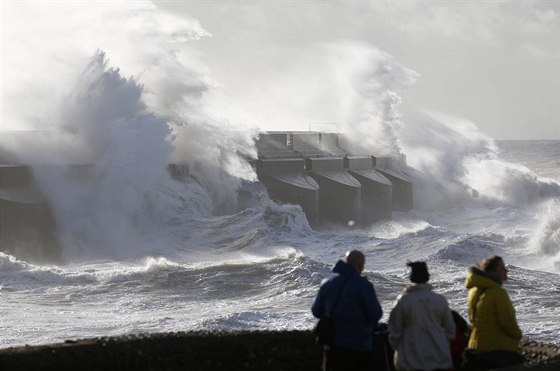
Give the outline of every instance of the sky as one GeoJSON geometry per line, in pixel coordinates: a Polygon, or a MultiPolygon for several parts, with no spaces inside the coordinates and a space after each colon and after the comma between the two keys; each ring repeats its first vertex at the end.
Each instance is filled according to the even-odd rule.
{"type": "MultiPolygon", "coordinates": [[[[156,44],[161,45],[160,32],[172,38],[185,36],[165,50],[186,65],[199,76],[188,89],[214,89],[217,98],[206,104],[234,122],[247,121],[263,130],[307,130],[325,123],[339,125],[348,118],[348,111],[365,107],[347,102],[356,91],[348,88],[348,81],[364,78],[362,91],[376,95],[375,80],[381,76],[385,90],[395,91],[400,99],[383,97],[401,114],[404,125],[419,111],[437,112],[471,122],[482,132],[495,139],[560,139],[560,1],[249,1],[177,1],[133,2],[2,1],[2,128],[19,128],[13,110],[32,110],[32,104],[22,105],[22,101],[48,105],[42,97],[55,95],[66,82],[64,74],[81,63],[83,55],[93,55],[98,49],[106,52],[110,64],[128,76],[136,76],[148,92],[153,91],[149,74],[159,65],[161,75],[182,77],[159,59],[155,62],[156,44]],[[150,11],[130,20],[129,13],[139,14],[138,3],[150,11]],[[143,58],[130,58],[133,50],[143,58]],[[141,65],[146,61],[153,64],[149,68],[141,65]],[[369,68],[376,71],[359,74],[369,68]]],[[[169,92],[175,87],[168,81],[165,86],[169,92]]]]}
{"type": "Polygon", "coordinates": [[[315,44],[343,40],[355,40],[368,43],[391,55],[399,63],[420,75],[414,84],[401,91],[403,121],[410,110],[434,110],[472,121],[485,133],[496,139],[560,139],[560,133],[560,28],[560,1],[342,1],[292,1],[190,2],[162,2],[157,3],[162,9],[195,17],[213,36],[201,49],[207,54],[208,65],[222,83],[245,90],[255,88],[267,76],[295,62],[300,50],[312,50],[315,44]]]}

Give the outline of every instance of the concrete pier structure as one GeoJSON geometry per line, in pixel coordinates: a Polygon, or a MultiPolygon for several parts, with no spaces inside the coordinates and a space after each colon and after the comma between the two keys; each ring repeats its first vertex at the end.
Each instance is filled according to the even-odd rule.
{"type": "Polygon", "coordinates": [[[37,186],[33,178],[32,170],[29,166],[17,165],[0,165],[0,241],[1,251],[31,261],[57,261],[61,255],[56,235],[56,223],[49,204],[47,200],[37,186]]]}
{"type": "Polygon", "coordinates": [[[321,219],[328,222],[333,222],[352,226],[361,224],[361,183],[345,171],[344,166],[344,158],[306,158],[306,168],[312,178],[316,180],[319,186],[319,206],[321,219]]]}
{"type": "Polygon", "coordinates": [[[361,186],[361,221],[362,225],[368,225],[381,220],[390,220],[392,209],[392,182],[375,169],[375,158],[371,156],[346,156],[344,159],[344,166],[352,176],[360,182],[361,186]]]}
{"type": "Polygon", "coordinates": [[[339,135],[335,133],[307,132],[268,132],[266,133],[261,133],[256,143],[259,158],[300,158],[311,157],[334,156],[343,156],[344,152],[340,145],[339,135]]]}
{"type": "Polygon", "coordinates": [[[303,159],[281,159],[276,160],[268,159],[261,159],[257,161],[257,172],[259,179],[266,187],[270,197],[274,200],[284,203],[290,203],[300,205],[305,213],[308,220],[311,225],[316,225],[319,220],[319,184],[310,176],[305,171],[303,159]]]}
{"type": "MultiPolygon", "coordinates": [[[[279,162],[291,159],[301,159],[305,161],[304,174],[311,176],[318,186],[318,219],[313,212],[313,221],[329,222],[367,226],[378,221],[390,219],[393,211],[409,211],[413,206],[412,183],[409,176],[398,169],[402,165],[406,166],[404,158],[397,161],[390,158],[348,153],[342,146],[341,134],[335,133],[307,132],[272,132],[260,134],[257,143],[259,163],[266,159],[267,174],[261,170],[257,171],[259,180],[265,184],[273,199],[279,200],[288,198],[278,196],[284,192],[291,192],[285,189],[279,190],[278,184],[271,184],[268,178],[276,174],[286,174],[279,162]]],[[[298,162],[298,172],[302,171],[298,162]]],[[[292,197],[289,202],[294,202],[292,197]]]]}
{"type": "Polygon", "coordinates": [[[393,211],[410,211],[413,207],[413,193],[412,182],[407,174],[401,171],[396,166],[391,168],[391,162],[393,159],[385,157],[386,158],[377,158],[377,166],[376,164],[377,171],[387,178],[392,184],[392,207],[393,211]]]}

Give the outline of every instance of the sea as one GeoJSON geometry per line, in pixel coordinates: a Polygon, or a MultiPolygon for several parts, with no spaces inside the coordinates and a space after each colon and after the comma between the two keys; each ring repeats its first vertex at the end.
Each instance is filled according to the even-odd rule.
{"type": "Polygon", "coordinates": [[[560,149],[559,140],[532,140],[528,141],[497,141],[496,174],[506,168],[510,173],[500,181],[501,192],[520,197],[519,205],[509,200],[482,200],[481,190],[471,203],[462,202],[436,210],[393,213],[393,219],[362,228],[333,226],[315,230],[310,227],[300,207],[263,200],[260,205],[234,213],[216,216],[189,211],[206,201],[197,182],[173,181],[157,190],[157,198],[151,201],[167,209],[167,221],[159,220],[157,227],[140,233],[144,244],[153,245],[152,251],[145,246],[136,253],[131,252],[131,239],[126,254],[106,251],[92,256],[76,246],[71,262],[63,264],[43,264],[27,262],[0,252],[0,344],[1,348],[62,342],[66,340],[116,335],[204,330],[211,331],[310,329],[315,322],[309,309],[321,281],[328,275],[334,263],[352,248],[364,251],[367,260],[364,274],[374,285],[384,313],[381,321],[386,321],[398,295],[408,283],[406,261],[427,261],[434,290],[447,298],[451,308],[466,317],[466,290],[464,283],[468,269],[487,255],[501,255],[509,267],[509,280],[504,284],[514,305],[524,338],[558,344],[560,332],[560,201],[558,193],[560,149]],[[81,260],[75,256],[78,251],[89,258],[81,260]]]}
{"type": "Polygon", "coordinates": [[[398,101],[393,84],[402,70],[384,68],[392,63],[387,55],[373,51],[374,67],[366,82],[377,76],[381,84],[366,84],[360,105],[368,115],[357,117],[359,148],[392,155],[405,160],[412,173],[414,208],[408,212],[393,212],[392,219],[361,227],[355,224],[310,226],[300,206],[274,202],[259,185],[250,164],[256,157],[255,138],[258,134],[204,114],[204,93],[209,89],[201,79],[180,84],[167,65],[160,82],[149,73],[162,70],[147,68],[139,79],[126,77],[99,52],[86,64],[75,85],[56,83],[57,91],[23,88],[16,91],[30,109],[15,104],[19,117],[6,110],[6,117],[42,124],[25,135],[2,134],[2,147],[16,151],[20,162],[32,166],[36,183],[51,207],[56,222],[61,258],[55,263],[0,253],[0,348],[46,344],[86,338],[181,331],[310,330],[316,321],[309,309],[323,279],[329,275],[334,264],[350,250],[359,249],[367,256],[364,274],[373,284],[383,309],[382,321],[386,321],[397,298],[409,282],[407,261],[426,261],[434,291],[445,295],[451,308],[467,317],[465,278],[470,268],[489,255],[501,255],[509,268],[509,279],[504,285],[513,303],[524,339],[560,344],[560,140],[493,140],[470,121],[435,112],[398,115],[398,101]],[[239,208],[239,190],[252,191],[253,203],[239,208]],[[173,178],[167,168],[169,163],[185,163],[187,170],[173,178]],[[178,99],[185,94],[193,96],[199,100],[178,99]],[[52,115],[31,112],[44,108],[52,115]],[[59,106],[50,98],[63,97],[59,106]],[[376,148],[385,138],[388,145],[376,148]]]}

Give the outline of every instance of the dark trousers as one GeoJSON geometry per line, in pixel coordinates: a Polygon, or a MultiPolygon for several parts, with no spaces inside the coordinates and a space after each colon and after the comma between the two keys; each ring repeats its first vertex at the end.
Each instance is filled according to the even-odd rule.
{"type": "Polygon", "coordinates": [[[374,366],[373,353],[372,351],[361,351],[348,349],[332,346],[326,348],[325,346],[322,369],[324,371],[370,371],[375,370],[374,366]]]}

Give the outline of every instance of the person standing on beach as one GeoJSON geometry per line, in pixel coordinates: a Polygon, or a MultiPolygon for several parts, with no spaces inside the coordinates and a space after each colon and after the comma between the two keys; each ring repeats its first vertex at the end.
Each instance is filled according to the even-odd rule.
{"type": "Polygon", "coordinates": [[[410,279],[413,284],[406,287],[392,311],[388,322],[389,336],[389,341],[395,350],[394,358],[395,368],[399,370],[439,370],[452,369],[453,365],[450,344],[455,338],[455,325],[452,314],[447,301],[444,296],[433,292],[431,285],[427,283],[429,279],[429,273],[425,262],[410,262],[406,264],[411,268],[410,279]]]}
{"type": "MultiPolygon", "coordinates": [[[[467,348],[480,352],[476,357],[485,359],[484,363],[491,361],[495,367],[503,367],[523,362],[525,358],[518,352],[522,333],[518,325],[514,308],[506,290],[501,286],[508,278],[508,271],[503,260],[500,256],[489,256],[481,262],[480,268],[472,266],[466,280],[466,286],[469,290],[467,299],[469,319],[473,325],[467,348]]],[[[472,364],[472,359],[467,361],[472,364]]]]}
{"type": "Polygon", "coordinates": [[[321,286],[311,308],[313,315],[318,318],[329,316],[334,319],[334,331],[332,344],[324,347],[322,371],[370,371],[374,369],[373,360],[373,329],[382,315],[382,310],[376,295],[374,287],[370,281],[361,275],[365,265],[365,257],[363,253],[357,250],[346,252],[345,261],[339,260],[333,268],[334,275],[324,281],[321,286]]]}

